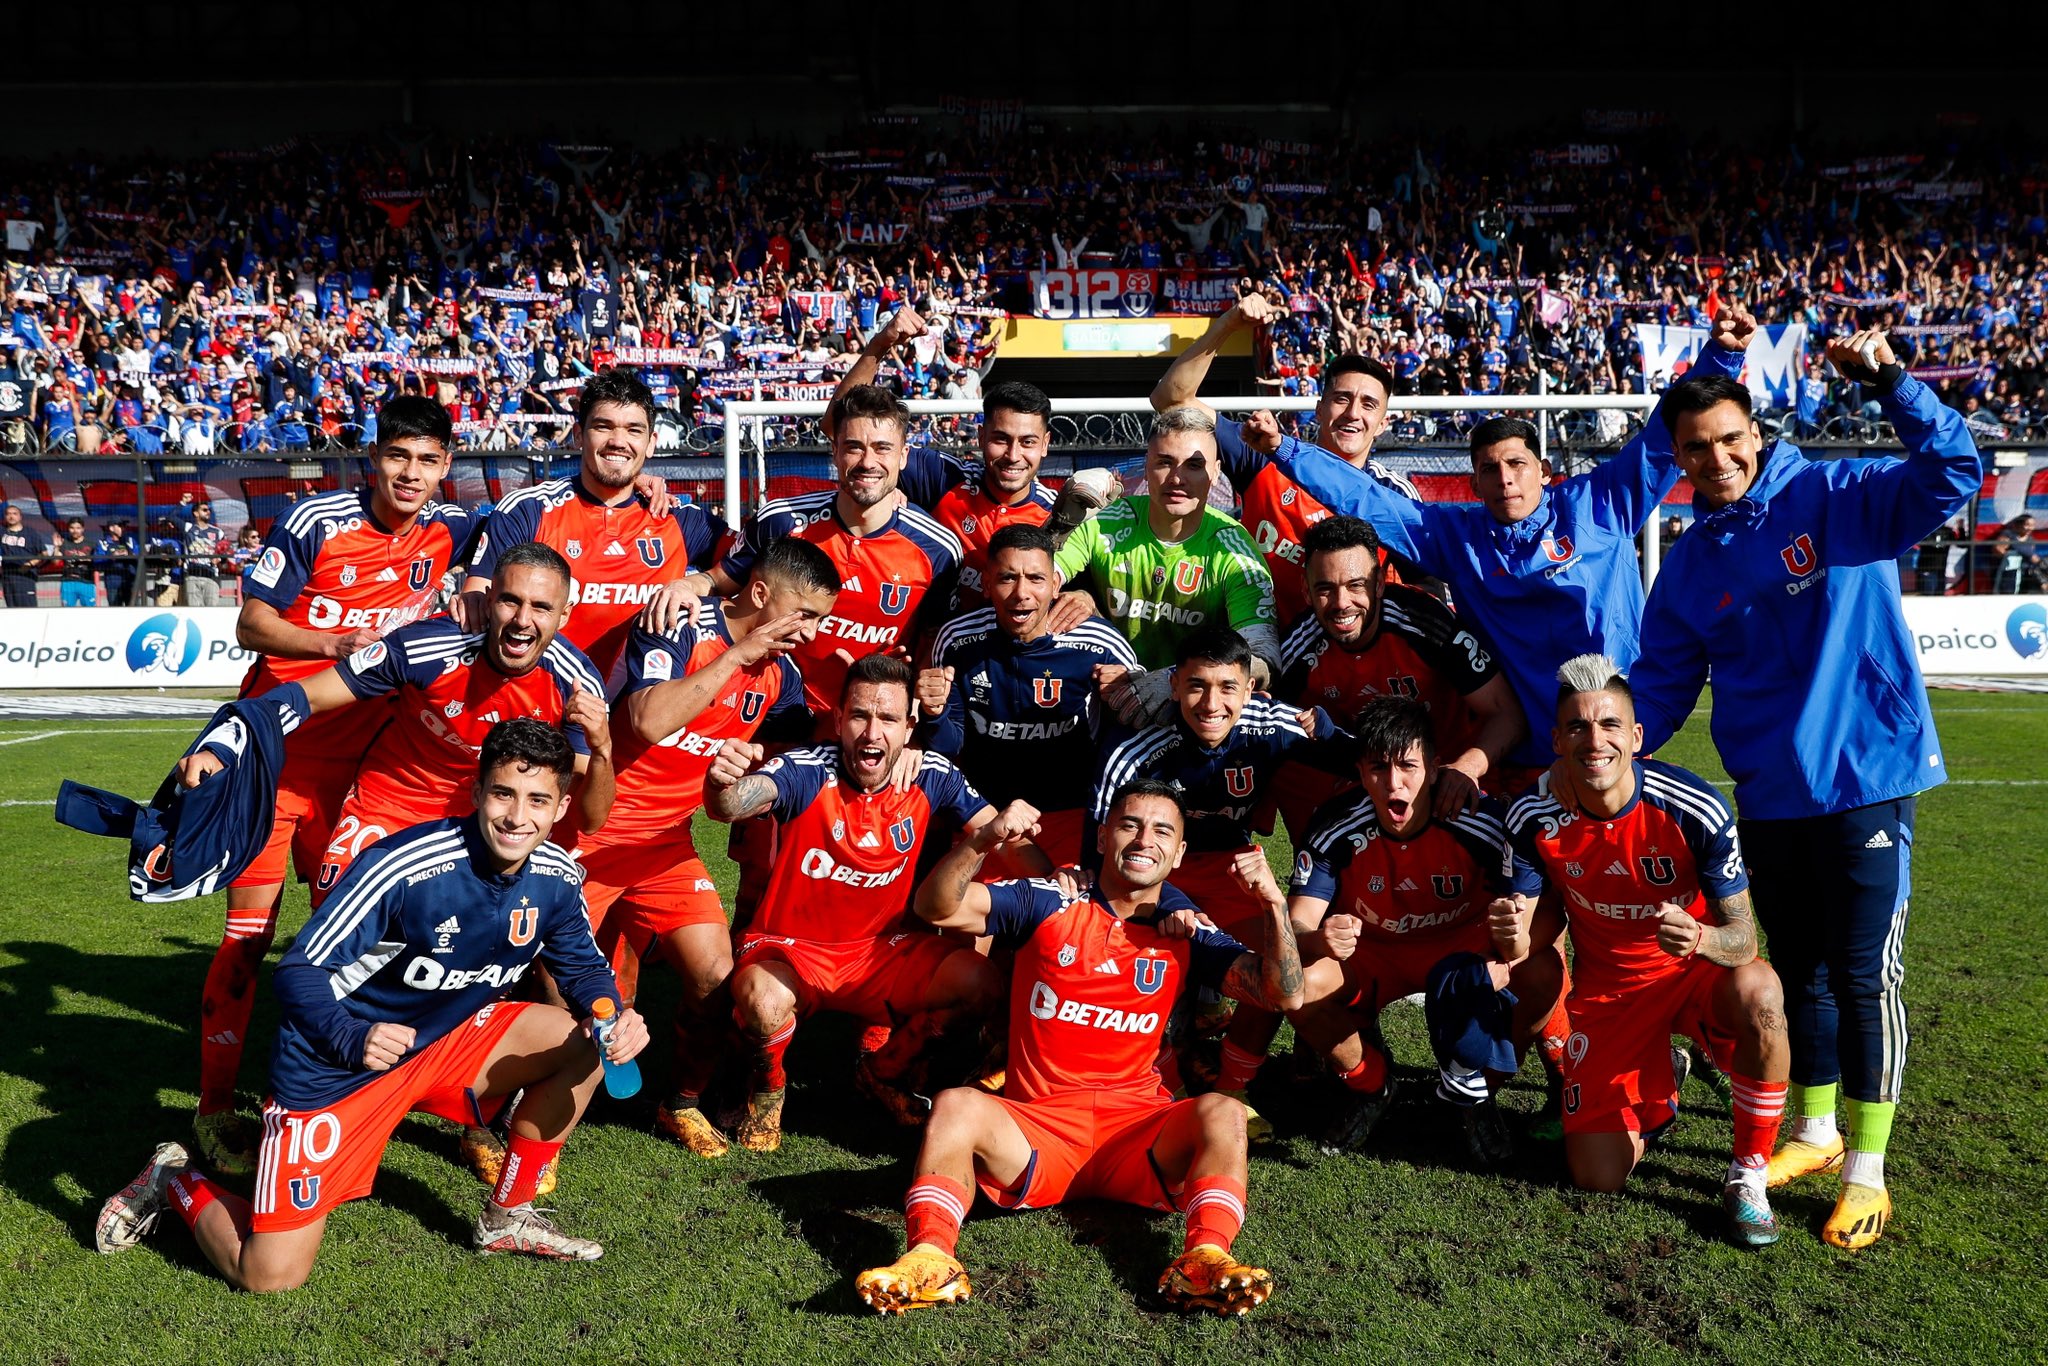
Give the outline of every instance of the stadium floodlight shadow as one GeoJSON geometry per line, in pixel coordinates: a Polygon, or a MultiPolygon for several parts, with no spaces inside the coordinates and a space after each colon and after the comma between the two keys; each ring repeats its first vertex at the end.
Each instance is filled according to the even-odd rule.
{"type": "Polygon", "coordinates": [[[0,1073],[32,1084],[38,1091],[20,1103],[50,1112],[11,1129],[0,1153],[0,1184],[62,1222],[88,1247],[100,1202],[134,1175],[139,1160],[156,1142],[186,1134],[191,1122],[191,1100],[162,1098],[167,1082],[175,1093],[197,1079],[196,1036],[189,1022],[170,1023],[162,1016],[167,1003],[192,1001],[213,950],[133,955],[86,953],[63,943],[13,941],[0,946],[0,1000],[6,1000],[7,1029],[0,1030],[0,1073]],[[167,989],[167,984],[193,982],[191,993],[167,989]]]}

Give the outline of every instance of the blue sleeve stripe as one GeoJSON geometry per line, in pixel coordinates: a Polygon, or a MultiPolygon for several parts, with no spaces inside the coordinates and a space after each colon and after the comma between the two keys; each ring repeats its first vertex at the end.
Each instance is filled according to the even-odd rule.
{"type": "Polygon", "coordinates": [[[936,637],[933,652],[934,662],[942,662],[951,651],[972,641],[984,638],[998,629],[994,607],[987,607],[964,615],[945,624],[936,637]]]}
{"type": "Polygon", "coordinates": [[[1689,817],[1717,835],[1732,823],[1732,815],[1716,795],[1694,791],[1662,774],[1645,771],[1645,792],[1662,806],[1689,817]]]}
{"type": "Polygon", "coordinates": [[[1377,816],[1369,797],[1363,799],[1359,806],[1312,833],[1306,843],[1314,855],[1326,855],[1351,836],[1376,826],[1377,816]]]}
{"type": "Polygon", "coordinates": [[[285,528],[288,535],[301,539],[309,534],[320,521],[359,515],[363,510],[359,495],[353,492],[339,491],[318,497],[298,506],[285,520],[285,528]]]}
{"type": "Polygon", "coordinates": [[[462,832],[459,828],[439,830],[389,853],[366,877],[358,879],[339,898],[322,909],[328,918],[326,924],[317,928],[303,950],[308,961],[318,965],[350,936],[371,908],[377,905],[403,877],[451,857],[466,857],[462,832]]]}
{"type": "Polygon", "coordinates": [[[583,655],[558,635],[549,645],[544,657],[558,677],[566,678],[584,690],[602,698],[606,691],[594,668],[583,655]]]}
{"type": "MultiPolygon", "coordinates": [[[[906,504],[899,512],[899,526],[913,542],[926,541],[951,557],[952,564],[943,566],[935,563],[934,568],[941,571],[957,566],[964,558],[964,548],[956,536],[939,522],[914,504],[906,504]]],[[[931,547],[924,547],[929,555],[931,547]]]]}
{"type": "Polygon", "coordinates": [[[1104,770],[1102,781],[1093,803],[1095,818],[1099,821],[1105,817],[1111,800],[1119,787],[1141,774],[1144,766],[1177,738],[1173,727],[1157,727],[1132,737],[1113,751],[1104,770]]]}

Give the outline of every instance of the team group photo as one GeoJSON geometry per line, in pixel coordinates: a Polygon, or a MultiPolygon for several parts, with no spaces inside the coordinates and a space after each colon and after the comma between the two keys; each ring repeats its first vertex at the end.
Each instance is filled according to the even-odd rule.
{"type": "Polygon", "coordinates": [[[130,4],[27,22],[49,44],[169,60],[5,79],[53,120],[0,150],[7,227],[0,360],[0,882],[0,1278],[13,1309],[0,1360],[1333,1360],[2030,1360],[2042,1341],[2044,983],[2031,919],[2048,854],[2048,127],[2021,94],[1948,57],[1903,74],[1933,15],[1827,17],[1835,36],[1764,56],[1746,19],[1602,24],[1571,57],[1486,50],[1534,16],[1482,18],[1464,38],[1390,19],[1394,52],[1324,52],[1306,15],[1255,62],[1149,8],[918,21],[883,44],[802,3],[785,34],[745,13],[470,17],[442,42],[381,7],[220,28],[130,4]],[[618,67],[564,69],[546,34],[618,67]]]}

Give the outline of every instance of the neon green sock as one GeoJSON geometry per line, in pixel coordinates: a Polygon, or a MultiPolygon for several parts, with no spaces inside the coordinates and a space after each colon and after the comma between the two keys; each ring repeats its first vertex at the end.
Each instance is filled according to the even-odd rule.
{"type": "Polygon", "coordinates": [[[1897,1106],[1895,1102],[1864,1102],[1851,1098],[1846,1101],[1847,1145],[1851,1152],[1882,1155],[1886,1150],[1897,1106]]]}
{"type": "Polygon", "coordinates": [[[1839,1083],[1807,1086],[1794,1086],[1790,1088],[1795,1094],[1793,1098],[1797,1108],[1797,1114],[1802,1118],[1815,1118],[1835,1115],[1838,1103],[1839,1083]]]}

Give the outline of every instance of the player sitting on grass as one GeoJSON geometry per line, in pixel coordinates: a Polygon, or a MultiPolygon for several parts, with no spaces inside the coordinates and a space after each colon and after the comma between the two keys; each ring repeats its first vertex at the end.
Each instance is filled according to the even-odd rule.
{"type": "MultiPolygon", "coordinates": [[[[704,777],[705,810],[716,820],[737,822],[771,810],[782,827],[780,849],[758,914],[740,941],[730,982],[736,1020],[753,1049],[755,1069],[748,1110],[734,1137],[754,1152],[779,1148],[786,1081],[783,1059],[801,1018],[836,1010],[893,1030],[885,1045],[860,1057],[855,1083],[903,1126],[923,1122],[928,1106],[917,1093],[927,1045],[957,1025],[975,1024],[995,1006],[1000,982],[986,957],[907,918],[907,909],[923,844],[934,823],[972,833],[998,815],[947,759],[923,753],[905,786],[894,783],[910,736],[914,672],[901,659],[875,653],[848,667],[839,703],[839,743],[793,749],[760,767],[761,745],[728,739],[704,777]]],[[[1012,855],[1049,874],[1051,867],[1027,840],[1012,855]]]]}
{"type": "Polygon", "coordinates": [[[1327,1151],[1362,1145],[1393,1095],[1388,1059],[1377,1042],[1376,1016],[1392,1001],[1421,991],[1439,1067],[1438,1097],[1459,1109],[1472,1158],[1483,1166],[1499,1166],[1510,1154],[1508,1135],[1492,1096],[1549,1017],[1561,988],[1562,964],[1555,946],[1546,942],[1511,968],[1495,954],[1486,915],[1489,903],[1513,890],[1503,810],[1488,798],[1472,810],[1440,815],[1439,767],[1431,709],[1412,697],[1382,696],[1365,705],[1357,719],[1357,770],[1363,791],[1338,796],[1316,813],[1297,855],[1289,905],[1307,968],[1307,1006],[1290,1017],[1299,1037],[1330,1059],[1349,1095],[1325,1141],[1327,1151]]]}
{"type": "Polygon", "coordinates": [[[1707,782],[1671,764],[1635,759],[1643,741],[1628,681],[1606,655],[1581,655],[1560,667],[1554,746],[1559,760],[1509,812],[1508,833],[1517,857],[1541,872],[1548,889],[1539,902],[1520,895],[1494,901],[1488,914],[1501,957],[1513,963],[1569,926],[1574,952],[1563,1110],[1566,1157],[1573,1183],[1588,1190],[1619,1191],[1652,1137],[1676,1117],[1678,1086],[1669,1036],[1689,1034],[1730,1078],[1733,1090],[1733,1155],[1722,1193],[1729,1235],[1739,1246],[1764,1246],[1780,1237],[1766,1194],[1766,1170],[1785,1102],[1791,1055],[1777,974],[1757,956],[1757,938],[1734,813],[1707,782]]]}
{"type": "MultiPolygon", "coordinates": [[[[602,1068],[587,1022],[553,1006],[503,999],[538,957],[583,1010],[618,993],[583,914],[578,866],[547,838],[568,805],[573,753],[563,733],[529,717],[495,725],[483,744],[471,816],[415,825],[367,849],[285,955],[273,980],[282,1009],[252,1203],[221,1189],[191,1165],[181,1144],[164,1143],[138,1178],[102,1206],[95,1241],[104,1254],[130,1249],[170,1209],[188,1225],[210,1262],[236,1287],[255,1292],[292,1290],[308,1279],[331,1211],[370,1192],[386,1142],[406,1114],[417,1111],[483,1124],[516,1093],[508,1156],[473,1230],[477,1249],[587,1262],[603,1255],[601,1244],[562,1233],[531,1204],[540,1174],[561,1149],[599,1083],[602,1068]]],[[[607,1052],[615,1062],[632,1058],[648,1040],[638,1014],[621,1012],[607,1052]]]]}
{"type": "Polygon", "coordinates": [[[1002,838],[1027,833],[1035,813],[1019,802],[955,847],[918,889],[916,912],[937,927],[991,936],[1013,953],[1007,1082],[1000,1098],[970,1087],[947,1090],[937,1098],[906,1201],[908,1251],[897,1262],[859,1275],[855,1291],[883,1313],[968,1299],[971,1285],[954,1251],[975,1183],[998,1206],[1033,1209],[1093,1196],[1186,1213],[1185,1249],[1160,1278],[1160,1292],[1179,1307],[1242,1315],[1266,1300],[1274,1286],[1269,1272],[1237,1262],[1228,1250],[1245,1217],[1248,1142],[1244,1107],[1218,1092],[1175,1102],[1156,1067],[1166,1022],[1181,994],[1200,984],[1276,1012],[1300,1005],[1303,974],[1283,899],[1260,850],[1247,850],[1234,864],[1243,889],[1263,907],[1261,954],[1214,930],[1177,930],[1160,919],[1192,904],[1164,883],[1184,851],[1185,815],[1178,792],[1165,782],[1141,780],[1118,790],[1096,838],[1103,864],[1092,884],[1069,897],[1052,881],[975,882],[984,859],[1002,838]]]}

